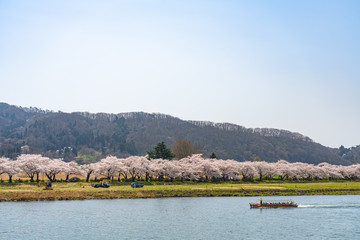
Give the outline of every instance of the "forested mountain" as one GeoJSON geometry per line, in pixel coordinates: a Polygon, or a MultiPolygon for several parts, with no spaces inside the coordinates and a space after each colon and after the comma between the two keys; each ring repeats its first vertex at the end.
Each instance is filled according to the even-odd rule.
{"type": "Polygon", "coordinates": [[[298,133],[275,129],[252,129],[228,123],[219,123],[192,121],[185,121],[178,118],[162,114],[151,114],[142,112],[113,114],[100,113],[94,114],[83,112],[69,113],[46,111],[35,108],[25,108],[9,105],[5,103],[0,103],[0,156],[14,157],[20,153],[40,153],[52,157],[60,157],[67,161],[76,159],[80,163],[96,161],[103,157],[111,154],[120,157],[125,157],[131,155],[143,155],[150,150],[159,142],[164,141],[170,148],[177,139],[186,139],[199,144],[205,156],[209,156],[213,151],[220,159],[234,159],[240,161],[252,160],[256,157],[266,161],[272,162],[282,159],[292,162],[318,163],[323,162],[346,165],[360,162],[360,145],[349,149],[342,147],[338,149],[325,147],[298,133]]]}

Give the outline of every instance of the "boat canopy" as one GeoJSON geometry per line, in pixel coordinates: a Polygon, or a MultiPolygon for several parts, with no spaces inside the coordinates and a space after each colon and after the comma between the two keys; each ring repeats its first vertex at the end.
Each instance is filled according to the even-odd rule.
{"type": "Polygon", "coordinates": [[[289,199],[262,199],[262,202],[273,202],[271,203],[276,202],[293,202],[293,200],[289,199]]]}

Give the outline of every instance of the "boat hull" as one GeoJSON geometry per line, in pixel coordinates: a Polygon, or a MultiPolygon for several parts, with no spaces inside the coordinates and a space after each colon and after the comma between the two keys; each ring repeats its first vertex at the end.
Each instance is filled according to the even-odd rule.
{"type": "Polygon", "coordinates": [[[298,207],[298,205],[296,204],[261,204],[263,205],[257,204],[251,204],[250,202],[250,208],[291,208],[298,207]]]}

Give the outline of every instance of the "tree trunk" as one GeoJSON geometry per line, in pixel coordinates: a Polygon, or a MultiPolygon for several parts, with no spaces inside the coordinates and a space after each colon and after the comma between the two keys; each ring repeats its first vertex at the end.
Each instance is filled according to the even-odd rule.
{"type": "Polygon", "coordinates": [[[88,182],[91,174],[91,172],[89,173],[87,173],[86,180],[86,182],[88,182]]]}
{"type": "Polygon", "coordinates": [[[48,181],[52,181],[52,179],[51,175],[49,175],[45,173],[46,177],[50,180],[48,181]]]}

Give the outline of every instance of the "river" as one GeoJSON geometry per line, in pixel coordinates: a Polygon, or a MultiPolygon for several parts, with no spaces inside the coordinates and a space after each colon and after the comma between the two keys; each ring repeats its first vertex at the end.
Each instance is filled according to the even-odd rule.
{"type": "Polygon", "coordinates": [[[67,201],[25,202],[0,202],[0,209],[1,222],[0,227],[0,239],[162,239],[360,239],[360,195],[346,195],[344,196],[319,196],[263,197],[263,199],[290,199],[299,204],[299,208],[283,209],[249,209],[249,202],[258,202],[259,197],[221,197],[199,198],[132,199],[102,200],[67,201]]]}

